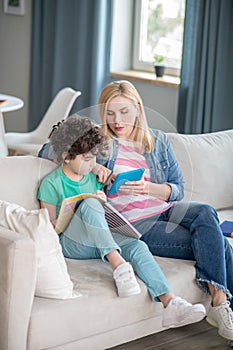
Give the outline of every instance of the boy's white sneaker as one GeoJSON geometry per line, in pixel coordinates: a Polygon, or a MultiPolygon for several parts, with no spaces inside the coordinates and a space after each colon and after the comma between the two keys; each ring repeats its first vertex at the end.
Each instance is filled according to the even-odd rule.
{"type": "Polygon", "coordinates": [[[185,300],[179,297],[174,297],[176,298],[171,299],[169,303],[165,309],[164,307],[163,314],[163,318],[162,325],[165,327],[169,327],[173,328],[182,326],[200,321],[206,316],[206,311],[205,307],[201,304],[197,304],[193,305],[185,300]]]}
{"type": "Polygon", "coordinates": [[[135,295],[140,293],[141,289],[136,279],[132,266],[127,262],[126,262],[122,264],[121,264],[114,270],[113,275],[117,288],[119,297],[127,297],[135,295]]]}
{"type": "Polygon", "coordinates": [[[219,329],[218,330],[219,335],[226,339],[231,340],[233,340],[233,312],[231,308],[230,307],[229,302],[225,302],[216,307],[210,306],[206,319],[209,324],[219,329]]]}

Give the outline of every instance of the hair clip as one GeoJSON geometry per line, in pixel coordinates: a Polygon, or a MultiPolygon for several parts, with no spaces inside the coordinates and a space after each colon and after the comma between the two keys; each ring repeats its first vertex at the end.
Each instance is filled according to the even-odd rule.
{"type": "Polygon", "coordinates": [[[53,124],[52,130],[49,135],[48,137],[49,139],[55,130],[56,130],[63,124],[64,120],[60,121],[56,124],[54,126],[53,124]]]}

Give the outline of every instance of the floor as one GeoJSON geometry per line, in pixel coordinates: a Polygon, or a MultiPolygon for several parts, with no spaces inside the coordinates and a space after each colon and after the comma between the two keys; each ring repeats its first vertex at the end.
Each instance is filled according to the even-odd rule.
{"type": "Polygon", "coordinates": [[[203,321],[190,325],[179,328],[167,330],[160,333],[136,340],[132,342],[127,343],[110,349],[113,350],[179,350],[210,350],[214,349],[223,350],[228,350],[233,348],[233,341],[232,343],[224,339],[218,335],[216,328],[211,327],[204,319],[203,321]]]}

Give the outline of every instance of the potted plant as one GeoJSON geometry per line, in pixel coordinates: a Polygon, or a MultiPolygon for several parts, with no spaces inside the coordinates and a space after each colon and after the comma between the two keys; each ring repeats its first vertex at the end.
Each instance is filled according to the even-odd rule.
{"type": "Polygon", "coordinates": [[[165,69],[165,65],[163,63],[165,59],[166,58],[162,55],[155,54],[154,57],[154,63],[155,73],[157,77],[163,77],[165,69]]]}

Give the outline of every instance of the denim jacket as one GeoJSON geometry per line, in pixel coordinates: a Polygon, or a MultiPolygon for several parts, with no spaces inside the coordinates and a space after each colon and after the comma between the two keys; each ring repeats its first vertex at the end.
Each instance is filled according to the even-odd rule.
{"type": "MultiPolygon", "coordinates": [[[[143,153],[146,160],[150,173],[151,182],[158,183],[167,183],[171,188],[171,194],[168,201],[177,201],[182,199],[184,195],[184,183],[182,174],[179,167],[173,151],[169,140],[166,134],[159,130],[152,130],[155,137],[155,146],[154,150],[150,153],[143,153]]],[[[119,142],[117,138],[114,138],[111,143],[110,151],[110,155],[107,159],[99,156],[97,156],[97,162],[103,165],[111,170],[113,170],[118,153],[119,146],[119,142]]]]}
{"type": "MultiPolygon", "coordinates": [[[[179,167],[173,151],[169,140],[166,134],[159,130],[152,130],[155,137],[155,146],[154,150],[150,153],[144,153],[144,156],[148,165],[150,173],[151,182],[158,183],[167,183],[171,188],[171,194],[168,201],[178,201],[182,199],[184,195],[184,183],[182,174],[179,167]]],[[[97,157],[97,162],[103,165],[112,170],[113,170],[116,159],[118,154],[119,144],[118,139],[114,138],[111,143],[110,148],[110,153],[107,159],[100,156],[97,157]]],[[[52,160],[54,159],[54,154],[50,143],[46,143],[48,144],[44,144],[38,155],[40,157],[52,160]]]]}

